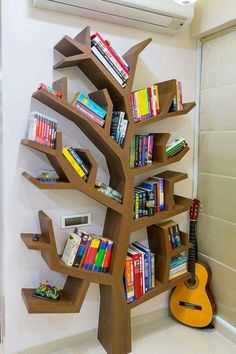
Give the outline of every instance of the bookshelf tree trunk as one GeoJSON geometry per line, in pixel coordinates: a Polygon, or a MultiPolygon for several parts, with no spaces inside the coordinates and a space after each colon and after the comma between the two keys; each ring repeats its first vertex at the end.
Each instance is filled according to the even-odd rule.
{"type": "Polygon", "coordinates": [[[90,282],[98,283],[100,287],[100,304],[98,337],[108,354],[125,354],[131,352],[131,309],[183,281],[191,277],[187,274],[169,282],[167,276],[163,284],[156,279],[155,287],[131,304],[127,304],[123,282],[123,276],[131,232],[145,228],[188,210],[192,202],[190,199],[174,195],[174,184],[186,178],[186,174],[170,171],[160,174],[167,181],[165,193],[166,208],[163,212],[137,220],[133,220],[133,203],[134,177],[141,174],[180,160],[188,151],[188,147],[178,156],[168,160],[165,155],[165,147],[169,134],[157,134],[158,139],[156,151],[161,154],[153,164],[132,170],[129,163],[129,152],[130,144],[136,129],[163,119],[188,113],[195,106],[195,102],[184,104],[184,110],[177,112],[168,112],[174,96],[175,80],[170,80],[160,85],[160,99],[161,111],[158,115],[136,124],[134,123],[130,105],[130,96],[139,54],[151,42],[151,38],[147,39],[128,50],[123,57],[130,66],[130,73],[126,88],[122,88],[114,78],[91,52],[90,30],[88,26],[74,38],[66,36],[55,46],[56,50],[61,53],[63,57],[53,68],[57,69],[78,66],[95,86],[98,91],[91,93],[90,97],[107,111],[105,128],[99,126],[67,101],[67,79],[63,78],[54,82],[53,87],[62,93],[62,99],[57,98],[53,94],[42,91],[36,91],[32,97],[76,124],[105,157],[110,175],[110,186],[123,194],[122,205],[95,189],[95,183],[98,166],[95,160],[87,150],[81,150],[83,156],[90,164],[92,168],[87,182],[81,179],[62,155],[62,133],[57,133],[57,145],[55,150],[46,147],[33,141],[22,140],[22,144],[45,154],[60,177],[59,182],[46,184],[31,176],[26,171],[22,174],[27,180],[40,189],[71,189],[79,191],[99,202],[107,207],[103,236],[113,240],[113,248],[109,273],[96,272],[79,268],[65,266],[57,252],[54,232],[51,219],[42,211],[39,212],[41,231],[41,239],[37,245],[32,241],[32,234],[21,234],[22,240],[29,249],[40,250],[43,258],[51,270],[68,275],[63,289],[61,300],[57,303],[43,302],[39,299],[32,297],[33,289],[22,289],[22,295],[29,313],[40,313],[79,312],[86,295],[90,282]],[[128,126],[123,149],[110,136],[112,110],[125,111],[128,126]]]}

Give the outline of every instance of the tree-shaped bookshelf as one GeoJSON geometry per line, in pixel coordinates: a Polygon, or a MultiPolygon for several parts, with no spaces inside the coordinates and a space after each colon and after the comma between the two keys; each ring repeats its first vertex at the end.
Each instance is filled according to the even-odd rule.
{"type": "MultiPolygon", "coordinates": [[[[31,296],[34,289],[22,289],[22,295],[29,313],[58,313],[79,312],[91,281],[100,284],[100,306],[98,338],[108,353],[117,354],[123,354],[131,351],[131,326],[130,313],[132,308],[150,299],[171,287],[190,278],[188,273],[171,281],[156,278],[156,286],[133,303],[127,305],[123,283],[123,275],[126,257],[131,233],[150,226],[188,210],[192,200],[174,195],[174,184],[186,178],[187,174],[170,171],[166,171],[159,175],[165,179],[165,210],[150,217],[133,220],[133,201],[134,177],[141,174],[180,160],[188,152],[186,147],[180,154],[170,159],[166,159],[165,146],[169,138],[169,134],[158,134],[157,143],[154,148],[154,160],[152,165],[131,169],[129,162],[129,151],[131,140],[137,128],[170,117],[186,114],[195,106],[194,102],[184,104],[184,109],[176,112],[168,112],[175,93],[173,82],[169,81],[160,85],[160,114],[138,124],[134,123],[129,101],[139,53],[151,42],[150,38],[136,45],[126,52],[123,56],[130,66],[130,74],[126,87],[122,88],[113,77],[91,52],[90,31],[88,26],[73,39],[66,35],[54,48],[63,55],[63,59],[55,65],[55,69],[78,66],[96,87],[98,91],[91,93],[90,97],[107,111],[106,122],[103,129],[67,102],[67,78],[60,79],[53,84],[53,88],[63,93],[61,100],[52,94],[41,90],[34,93],[34,98],[75,123],[87,136],[91,141],[105,156],[110,175],[110,186],[122,193],[124,201],[120,204],[101,193],[95,187],[95,182],[97,170],[97,163],[87,150],[80,150],[86,162],[92,166],[88,181],[81,179],[62,155],[62,134],[58,132],[57,137],[56,149],[51,149],[32,141],[23,140],[22,144],[45,154],[59,176],[59,182],[44,184],[24,171],[22,175],[37,187],[43,189],[73,189],[79,191],[101,203],[107,207],[103,236],[113,240],[114,245],[109,273],[99,273],[65,265],[58,254],[51,220],[43,211],[39,212],[41,231],[41,237],[38,243],[32,241],[32,234],[22,234],[21,236],[28,249],[41,250],[41,254],[51,270],[67,275],[61,299],[58,303],[40,300],[31,296]],[[113,109],[125,111],[128,122],[128,128],[123,149],[114,141],[110,135],[111,118],[113,109]]],[[[169,261],[172,253],[168,252],[168,257],[163,256],[163,268],[169,261]]],[[[187,250],[191,245],[186,241],[179,251],[187,250]]],[[[151,229],[150,239],[153,246],[153,232],[151,229]]]]}

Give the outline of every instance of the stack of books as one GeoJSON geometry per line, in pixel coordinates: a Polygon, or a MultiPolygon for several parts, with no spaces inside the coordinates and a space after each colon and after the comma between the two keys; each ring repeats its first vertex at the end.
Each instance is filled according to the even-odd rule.
{"type": "Polygon", "coordinates": [[[176,111],[183,110],[183,106],[182,91],[182,86],[181,82],[176,80],[176,93],[169,110],[169,112],[174,112],[176,111]]]}
{"type": "Polygon", "coordinates": [[[76,93],[71,103],[77,109],[81,112],[85,114],[88,118],[94,121],[98,124],[103,127],[105,123],[105,117],[107,113],[103,108],[96,103],[86,95],[78,92],[79,93],[76,93]]]}
{"type": "Polygon", "coordinates": [[[104,183],[105,182],[100,181],[96,181],[96,182],[95,186],[97,190],[104,194],[112,199],[116,200],[117,202],[122,203],[122,194],[117,191],[104,183]]]}
{"type": "Polygon", "coordinates": [[[158,86],[157,84],[153,85],[153,86],[133,92],[130,97],[130,103],[135,123],[139,122],[157,115],[160,113],[159,97],[158,90],[158,86]]]}
{"type": "Polygon", "coordinates": [[[69,234],[65,248],[62,257],[62,261],[69,266],[79,267],[84,269],[91,270],[99,272],[109,272],[109,268],[113,244],[113,241],[102,237],[79,230],[76,228],[74,232],[69,234]]]}
{"type": "Polygon", "coordinates": [[[130,147],[130,164],[131,168],[143,166],[147,165],[152,163],[153,153],[154,137],[153,133],[148,135],[137,135],[133,136],[130,147]]]}
{"type": "Polygon", "coordinates": [[[177,139],[173,142],[167,145],[166,148],[166,152],[167,158],[171,158],[178,154],[180,152],[186,147],[188,146],[186,141],[185,138],[181,138],[177,139]]]}
{"type": "Polygon", "coordinates": [[[126,259],[124,274],[124,283],[127,303],[130,303],[136,300],[144,294],[149,290],[155,287],[155,256],[149,248],[138,242],[134,242],[128,249],[128,253],[126,259]]]}
{"type": "Polygon", "coordinates": [[[55,149],[56,147],[56,137],[58,124],[57,120],[49,117],[36,111],[34,111],[30,113],[29,125],[28,135],[28,139],[34,141],[38,143],[46,146],[50,148],[55,149]]]}
{"type": "Polygon", "coordinates": [[[165,209],[164,198],[164,179],[157,176],[154,176],[143,182],[139,186],[135,187],[134,192],[134,209],[133,211],[134,219],[138,219],[147,216],[153,216],[157,212],[163,211],[165,209]]]}
{"type": "Polygon", "coordinates": [[[129,120],[125,119],[125,112],[119,111],[113,111],[112,115],[111,130],[111,136],[122,148],[124,145],[124,143],[127,129],[128,125],[128,121],[129,120]]]}
{"type": "Polygon", "coordinates": [[[186,257],[179,255],[180,256],[173,257],[171,260],[170,272],[169,276],[169,280],[171,280],[181,275],[182,275],[187,272],[187,261],[186,257]]]}
{"type": "Polygon", "coordinates": [[[88,174],[89,176],[90,169],[84,162],[79,155],[79,154],[78,150],[70,146],[67,146],[63,148],[62,152],[65,157],[67,160],[78,174],[78,175],[86,181],[88,178],[88,174]]]}
{"type": "Polygon", "coordinates": [[[119,53],[112,48],[109,42],[103,39],[101,35],[97,32],[91,36],[91,50],[96,57],[106,68],[122,87],[125,87],[129,76],[129,66],[119,53]]]}
{"type": "Polygon", "coordinates": [[[173,222],[171,223],[170,223],[167,229],[168,229],[168,234],[171,245],[173,249],[181,246],[182,245],[181,236],[178,223],[173,222]]]}

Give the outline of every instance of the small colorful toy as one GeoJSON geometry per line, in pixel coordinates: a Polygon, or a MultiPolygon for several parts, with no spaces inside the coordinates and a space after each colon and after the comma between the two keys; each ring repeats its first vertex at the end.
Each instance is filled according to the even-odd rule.
{"type": "Polygon", "coordinates": [[[36,288],[32,296],[48,300],[57,301],[59,301],[60,297],[59,291],[60,293],[61,288],[54,286],[49,285],[48,281],[42,281],[37,289],[36,288]]]}
{"type": "Polygon", "coordinates": [[[57,97],[62,98],[62,93],[54,90],[54,89],[49,86],[45,85],[46,84],[41,83],[38,89],[39,90],[43,90],[48,92],[51,93],[57,97]]]}
{"type": "Polygon", "coordinates": [[[38,178],[41,182],[48,183],[53,183],[57,182],[58,179],[56,175],[55,171],[51,170],[42,170],[41,169],[40,174],[38,178]]]}

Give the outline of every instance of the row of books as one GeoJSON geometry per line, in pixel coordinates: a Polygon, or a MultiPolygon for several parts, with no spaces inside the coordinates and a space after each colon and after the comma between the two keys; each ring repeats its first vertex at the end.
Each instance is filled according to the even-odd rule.
{"type": "Polygon", "coordinates": [[[55,148],[56,146],[56,136],[58,124],[57,120],[56,120],[36,111],[34,111],[30,113],[29,123],[28,136],[29,141],[30,140],[35,141],[40,144],[44,145],[50,148],[55,148]]]}
{"type": "Polygon", "coordinates": [[[130,166],[131,168],[143,166],[147,165],[152,163],[153,155],[154,137],[153,133],[148,135],[137,135],[133,136],[130,147],[130,166]]]}
{"type": "Polygon", "coordinates": [[[166,230],[171,246],[173,249],[181,246],[182,244],[181,234],[180,232],[179,225],[174,221],[172,219],[161,224],[162,228],[163,228],[166,230]]]}
{"type": "Polygon", "coordinates": [[[100,181],[96,181],[96,182],[95,186],[97,190],[109,197],[120,203],[122,203],[122,194],[117,191],[111,187],[105,184],[104,182],[100,181]]]}
{"type": "Polygon", "coordinates": [[[77,228],[75,228],[74,232],[69,234],[64,250],[62,257],[62,261],[69,266],[77,267],[98,272],[109,272],[109,268],[113,244],[113,241],[102,237],[82,231],[77,228]]]}
{"type": "Polygon", "coordinates": [[[78,175],[86,181],[90,172],[90,167],[86,165],[82,159],[79,155],[79,150],[74,148],[70,146],[67,146],[63,148],[62,152],[63,154],[67,160],[78,174],[78,175]]]}
{"type": "Polygon", "coordinates": [[[138,242],[134,242],[133,244],[129,246],[125,264],[124,277],[124,284],[127,302],[130,303],[136,300],[144,294],[149,290],[155,287],[155,256],[149,248],[138,242]]]}
{"type": "Polygon", "coordinates": [[[125,138],[128,125],[128,121],[129,120],[125,119],[125,112],[121,111],[113,111],[112,115],[111,130],[111,136],[116,143],[123,147],[124,145],[125,138]]]}
{"type": "Polygon", "coordinates": [[[170,107],[169,112],[173,112],[181,110],[183,110],[183,106],[182,89],[182,85],[180,81],[175,80],[176,82],[176,91],[175,96],[170,107]]]}
{"type": "Polygon", "coordinates": [[[135,123],[140,122],[144,120],[152,117],[155,116],[160,113],[159,95],[158,90],[158,84],[154,85],[134,92],[133,91],[130,97],[130,103],[134,120],[135,123]]]}
{"type": "Polygon", "coordinates": [[[170,272],[169,276],[169,280],[171,280],[181,275],[182,275],[187,272],[187,259],[185,256],[179,255],[180,256],[176,256],[171,259],[170,272]]]}
{"type": "Polygon", "coordinates": [[[153,216],[157,212],[163,211],[165,209],[164,198],[164,179],[157,176],[154,176],[143,182],[139,186],[135,187],[134,192],[134,208],[133,213],[134,219],[138,219],[147,216],[153,216]]]}
{"type": "Polygon", "coordinates": [[[115,51],[108,41],[103,38],[97,31],[96,33],[91,36],[91,51],[96,57],[110,73],[122,87],[125,87],[129,76],[129,66],[128,64],[117,51],[115,51]]]}
{"type": "Polygon", "coordinates": [[[166,152],[167,158],[171,158],[178,154],[180,152],[185,148],[188,146],[186,141],[185,138],[181,138],[177,139],[166,147],[166,152]]]}

